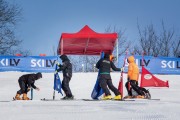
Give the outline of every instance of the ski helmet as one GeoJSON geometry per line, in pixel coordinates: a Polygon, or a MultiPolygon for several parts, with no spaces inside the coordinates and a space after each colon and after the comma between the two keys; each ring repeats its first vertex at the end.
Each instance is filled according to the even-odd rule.
{"type": "Polygon", "coordinates": [[[42,78],[42,74],[39,72],[36,74],[38,78],[42,78]]]}

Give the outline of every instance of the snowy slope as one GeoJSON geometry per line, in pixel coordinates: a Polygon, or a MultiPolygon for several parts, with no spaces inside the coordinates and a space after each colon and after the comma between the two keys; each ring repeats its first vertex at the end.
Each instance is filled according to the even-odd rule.
{"type": "MultiPolygon", "coordinates": [[[[20,76],[26,73],[16,72],[1,72],[0,75],[0,120],[62,120],[122,120],[179,120],[180,114],[180,85],[179,78],[180,80],[180,75],[157,75],[158,78],[166,80],[170,80],[169,81],[170,88],[150,88],[152,98],[160,98],[160,101],[150,101],[146,100],[132,101],[84,101],[80,100],[68,101],[40,101],[41,98],[47,98],[52,99],[53,91],[53,81],[54,77],[52,73],[43,73],[43,78],[36,82],[36,86],[40,87],[41,91],[34,91],[34,101],[11,101],[12,97],[15,96],[17,90],[19,90],[18,82],[17,81],[20,76]]],[[[97,77],[97,73],[74,73],[70,85],[73,93],[76,99],[90,98],[91,93],[97,77]]],[[[118,73],[111,73],[114,85],[117,87],[119,82],[120,74],[118,73]]],[[[56,100],[59,100],[62,96],[56,92],[56,100]]],[[[126,75],[124,75],[124,84],[126,80],[126,75]]],[[[124,95],[126,95],[126,91],[124,88],[124,95]]],[[[62,79],[62,74],[60,74],[60,75],[62,79]]]]}

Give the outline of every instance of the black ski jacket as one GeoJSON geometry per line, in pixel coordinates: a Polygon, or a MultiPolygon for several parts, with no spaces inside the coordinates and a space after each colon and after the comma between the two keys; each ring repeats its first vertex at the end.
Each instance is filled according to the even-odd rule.
{"type": "Polygon", "coordinates": [[[35,80],[39,79],[38,78],[37,74],[25,74],[27,75],[22,75],[19,79],[18,81],[20,82],[24,82],[27,87],[33,87],[34,89],[38,88],[34,85],[35,81],[35,80]]]}
{"type": "Polygon", "coordinates": [[[62,55],[60,58],[62,59],[63,64],[62,65],[58,65],[59,69],[57,69],[58,72],[61,71],[63,72],[63,77],[67,77],[71,78],[72,76],[72,64],[71,64],[69,59],[68,59],[66,55],[62,55]]]}
{"type": "Polygon", "coordinates": [[[102,74],[110,74],[110,68],[111,68],[115,71],[121,71],[121,69],[120,68],[116,68],[116,67],[113,62],[108,59],[110,58],[105,58],[101,59],[97,62],[96,67],[97,68],[99,69],[101,75],[102,74]]]}

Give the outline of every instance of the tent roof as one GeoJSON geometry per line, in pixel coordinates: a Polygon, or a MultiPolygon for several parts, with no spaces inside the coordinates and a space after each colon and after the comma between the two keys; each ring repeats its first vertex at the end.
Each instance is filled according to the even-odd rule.
{"type": "Polygon", "coordinates": [[[97,33],[90,28],[86,25],[80,31],[76,33],[62,33],[59,43],[58,50],[57,49],[58,54],[65,54],[82,55],[99,55],[103,50],[103,52],[111,54],[114,48],[116,41],[117,37],[117,33],[97,33]]]}

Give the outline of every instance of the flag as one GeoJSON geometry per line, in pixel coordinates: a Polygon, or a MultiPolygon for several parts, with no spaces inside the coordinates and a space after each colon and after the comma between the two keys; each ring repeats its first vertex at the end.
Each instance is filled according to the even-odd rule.
{"type": "MultiPolygon", "coordinates": [[[[59,94],[60,92],[63,96],[61,89],[62,89],[62,86],[60,78],[58,74],[58,73],[57,71],[54,75],[54,90],[58,91],[59,94]]],[[[56,64],[56,66],[57,66],[57,65],[56,64]]],[[[56,68],[57,70],[57,67],[56,68]]]]}
{"type": "MultiPolygon", "coordinates": [[[[94,99],[98,99],[98,97],[100,97],[104,92],[102,88],[100,87],[99,82],[99,73],[100,75],[99,71],[98,74],[97,79],[95,85],[91,94],[91,98],[94,99]]],[[[102,52],[101,55],[101,59],[104,58],[104,52],[102,52]]]]}
{"type": "Polygon", "coordinates": [[[141,83],[140,87],[169,87],[169,85],[168,81],[163,81],[159,79],[149,72],[146,68],[142,67],[141,83]]]}

